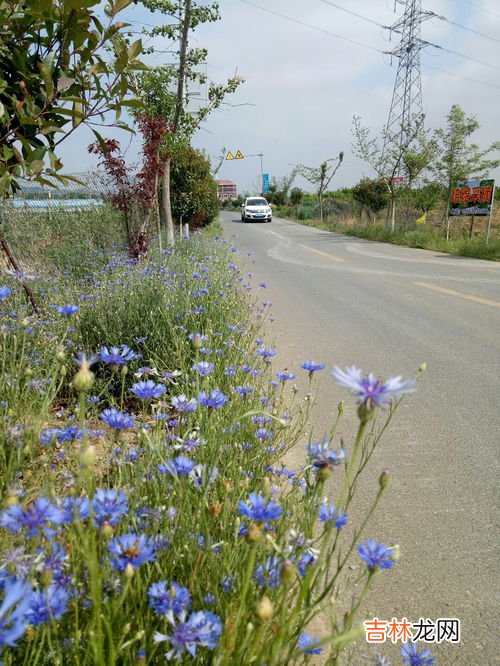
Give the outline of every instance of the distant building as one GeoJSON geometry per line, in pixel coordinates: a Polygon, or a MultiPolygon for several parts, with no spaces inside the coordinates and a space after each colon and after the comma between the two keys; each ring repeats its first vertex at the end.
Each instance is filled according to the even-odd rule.
{"type": "Polygon", "coordinates": [[[218,180],[218,190],[217,195],[220,201],[224,201],[232,199],[236,199],[238,195],[237,190],[237,186],[234,182],[227,180],[218,180]]]}

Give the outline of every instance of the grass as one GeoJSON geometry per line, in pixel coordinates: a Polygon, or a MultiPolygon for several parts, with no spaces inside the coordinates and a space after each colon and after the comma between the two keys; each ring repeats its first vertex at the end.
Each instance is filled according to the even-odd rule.
{"type": "Polygon", "coordinates": [[[275,215],[287,217],[301,224],[356,237],[410,247],[426,249],[455,255],[495,261],[500,261],[500,238],[496,237],[496,228],[493,228],[492,237],[487,245],[483,235],[469,239],[466,231],[460,232],[455,232],[451,239],[447,241],[443,234],[443,230],[429,225],[425,227],[412,225],[409,229],[397,229],[393,232],[384,223],[373,223],[363,224],[352,218],[338,218],[330,217],[321,223],[319,219],[301,216],[297,217],[289,208],[276,210],[275,215]]]}
{"type": "MultiPolygon", "coordinates": [[[[78,231],[74,219],[60,226],[47,260],[42,241],[29,235],[31,246],[22,245],[19,228],[10,231],[17,253],[38,262],[39,276],[31,282],[42,312],[38,318],[30,311],[18,280],[10,276],[0,288],[1,331],[0,392],[0,473],[3,507],[0,513],[0,607],[0,655],[7,666],[159,664],[176,657],[186,664],[304,664],[312,647],[328,652],[331,664],[340,664],[344,647],[363,632],[357,616],[361,602],[382,567],[392,567],[397,552],[381,543],[377,562],[356,555],[357,544],[387,485],[385,476],[372,494],[370,510],[361,524],[342,529],[373,452],[401,399],[384,412],[372,406],[360,410],[359,428],[346,452],[336,429],[343,414],[343,404],[324,442],[310,442],[304,432],[312,406],[316,369],[305,367],[310,386],[302,399],[293,386],[293,375],[280,371],[275,348],[266,341],[265,324],[270,308],[256,279],[245,273],[237,249],[213,233],[196,236],[137,264],[120,251],[105,251],[99,220],[78,231]],[[293,446],[304,446],[303,466],[287,470],[281,458],[293,446]],[[321,635],[314,640],[306,634],[315,618],[321,618],[321,635]],[[324,497],[336,493],[336,507],[325,502],[324,497]],[[84,253],[85,237],[91,252],[84,253]]],[[[120,226],[106,228],[108,244],[119,245],[120,226]]],[[[52,219],[39,237],[54,234],[52,219]]]]}

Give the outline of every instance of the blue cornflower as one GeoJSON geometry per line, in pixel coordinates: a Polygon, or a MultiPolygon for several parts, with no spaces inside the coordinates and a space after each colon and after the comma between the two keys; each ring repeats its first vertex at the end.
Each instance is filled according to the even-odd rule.
{"type": "Polygon", "coordinates": [[[120,571],[124,571],[129,563],[134,569],[146,562],[152,562],[156,560],[155,545],[154,541],[149,537],[143,534],[127,533],[110,541],[108,545],[108,551],[115,556],[111,558],[111,563],[114,569],[120,571]]]}
{"type": "Polygon", "coordinates": [[[335,505],[324,502],[320,507],[318,514],[319,519],[327,525],[334,526],[339,530],[347,524],[347,514],[343,513],[339,513],[335,505]]]}
{"type": "Polygon", "coordinates": [[[193,364],[192,369],[197,372],[201,376],[206,376],[211,373],[214,369],[214,364],[210,362],[202,361],[193,364]]]}
{"type": "Polygon", "coordinates": [[[319,371],[325,368],[325,364],[321,363],[316,363],[315,361],[309,360],[311,361],[306,361],[301,364],[301,368],[305,369],[306,370],[311,374],[316,371],[319,371]]]}
{"type": "Polygon", "coordinates": [[[56,437],[58,442],[69,442],[82,439],[82,429],[77,425],[73,424],[61,429],[60,430],[56,437]]]}
{"type": "Polygon", "coordinates": [[[292,380],[296,378],[296,374],[290,373],[286,371],[281,371],[276,373],[276,377],[282,381],[292,380]]]}
{"type": "Polygon", "coordinates": [[[26,582],[8,576],[1,580],[0,588],[3,592],[0,607],[0,648],[5,645],[15,647],[17,641],[24,634],[29,623],[31,588],[26,582]]]}
{"type": "Polygon", "coordinates": [[[183,616],[180,623],[175,623],[173,616],[166,616],[172,626],[172,631],[171,635],[162,634],[158,632],[155,633],[154,640],[157,643],[166,641],[170,643],[171,649],[165,654],[166,660],[176,659],[180,660],[184,658],[185,651],[195,658],[197,647],[208,647],[212,649],[216,648],[223,629],[222,623],[219,617],[209,611],[200,611],[192,614],[186,621],[183,616]]]}
{"type": "Polygon", "coordinates": [[[299,573],[302,577],[305,577],[307,573],[307,568],[312,565],[316,562],[317,558],[316,554],[311,549],[303,552],[300,557],[297,566],[299,573]]]}
{"type": "Polygon", "coordinates": [[[134,425],[134,418],[128,414],[119,411],[115,408],[110,408],[102,411],[100,415],[101,420],[111,427],[119,430],[124,429],[132,428],[134,425]]]}
{"type": "Polygon", "coordinates": [[[64,587],[59,586],[55,584],[51,584],[47,589],[40,591],[34,591],[31,596],[30,605],[31,612],[30,621],[31,624],[38,625],[51,622],[53,619],[58,620],[65,614],[70,596],[64,587]]]}
{"type": "Polygon", "coordinates": [[[332,373],[337,383],[341,386],[351,389],[353,393],[358,399],[357,403],[365,405],[372,410],[375,406],[382,407],[386,407],[390,406],[393,400],[403,395],[415,391],[413,380],[402,382],[400,376],[389,378],[385,382],[371,374],[362,376],[361,370],[353,366],[347,367],[345,371],[335,366],[332,373]]]}
{"type": "Polygon", "coordinates": [[[156,384],[151,380],[144,380],[146,381],[141,381],[132,385],[131,392],[142,400],[146,400],[154,398],[159,398],[165,391],[165,386],[161,384],[156,384]]]}
{"type": "Polygon", "coordinates": [[[180,412],[194,412],[197,407],[197,402],[195,398],[188,399],[184,394],[180,394],[182,395],[172,397],[171,401],[172,407],[176,410],[180,412]]]}
{"type": "Polygon", "coordinates": [[[51,445],[57,441],[57,438],[61,431],[61,428],[47,428],[40,433],[39,438],[40,442],[43,446],[47,446],[51,445]]]}
{"type": "Polygon", "coordinates": [[[215,596],[211,593],[207,593],[203,598],[204,603],[208,605],[212,605],[215,601],[215,596]]]}
{"type": "Polygon", "coordinates": [[[165,615],[168,611],[172,611],[174,615],[179,616],[183,612],[189,612],[191,601],[191,596],[188,589],[174,582],[162,581],[151,584],[148,590],[149,605],[154,609],[157,614],[161,616],[165,615]]]}
{"type": "Polygon", "coordinates": [[[429,666],[435,663],[435,659],[432,657],[429,649],[425,648],[420,651],[416,643],[407,643],[402,646],[400,653],[403,658],[403,663],[406,666],[429,666]]]}
{"type": "Polygon", "coordinates": [[[332,470],[334,466],[339,466],[345,458],[345,452],[343,449],[339,452],[329,448],[329,441],[325,441],[321,443],[312,443],[306,446],[306,450],[313,466],[319,469],[327,467],[332,470]]]}
{"type": "Polygon", "coordinates": [[[100,359],[105,363],[109,365],[119,366],[120,365],[125,365],[128,361],[140,358],[140,356],[134,352],[126,345],[122,345],[118,348],[113,346],[109,348],[106,346],[101,347],[99,354],[100,359]]]}
{"type": "Polygon", "coordinates": [[[88,518],[90,514],[90,503],[89,498],[68,496],[62,500],[61,506],[63,513],[63,523],[68,524],[72,523],[76,520],[84,520],[88,518]]]}
{"type": "Polygon", "coordinates": [[[27,528],[28,532],[28,537],[40,536],[39,528],[43,528],[44,532],[49,536],[53,535],[53,530],[48,525],[60,525],[64,519],[63,512],[54,504],[43,497],[36,499],[25,511],[18,505],[11,505],[0,514],[0,525],[13,532],[17,532],[23,528],[27,528]]]}
{"type": "Polygon", "coordinates": [[[249,496],[246,503],[241,500],[238,503],[238,511],[240,515],[244,515],[258,522],[266,522],[270,520],[276,520],[280,518],[282,513],[282,509],[277,503],[272,500],[266,503],[266,498],[262,495],[252,492],[249,496]]]}
{"type": "Polygon", "coordinates": [[[0,300],[4,300],[9,297],[12,292],[10,288],[5,285],[4,285],[0,287],[0,300]]]}
{"type": "Polygon", "coordinates": [[[298,647],[303,651],[305,655],[321,654],[325,650],[321,647],[316,647],[320,639],[316,636],[310,636],[307,632],[303,632],[299,638],[298,643],[298,647]]]}
{"type": "Polygon", "coordinates": [[[57,309],[58,314],[65,316],[70,316],[77,313],[80,309],[80,307],[76,305],[66,305],[62,306],[58,306],[57,309]]]}
{"type": "Polygon", "coordinates": [[[257,566],[253,577],[256,583],[261,586],[266,586],[273,590],[281,584],[281,576],[282,562],[278,556],[274,555],[267,558],[264,563],[257,566]]]}
{"type": "Polygon", "coordinates": [[[174,476],[181,477],[189,475],[195,466],[195,462],[189,458],[182,455],[167,461],[163,464],[158,465],[158,471],[166,474],[169,476],[174,476]]]}
{"type": "Polygon", "coordinates": [[[254,392],[254,387],[250,386],[237,386],[235,389],[236,392],[243,397],[245,397],[250,394],[254,392]]]}
{"type": "Polygon", "coordinates": [[[209,468],[204,464],[196,464],[189,473],[189,477],[195,488],[199,490],[206,488],[214,482],[219,473],[218,467],[209,468]]]}
{"type": "Polygon", "coordinates": [[[275,349],[267,349],[263,346],[259,348],[258,347],[257,352],[261,357],[265,359],[269,358],[274,357],[277,353],[275,349]]]}
{"type": "Polygon", "coordinates": [[[227,396],[218,389],[211,389],[208,395],[204,390],[198,394],[198,400],[201,405],[207,407],[211,408],[218,409],[222,408],[227,401],[227,396]]]}
{"type": "Polygon", "coordinates": [[[379,543],[372,539],[367,539],[366,541],[358,545],[358,552],[360,556],[366,563],[369,569],[373,571],[377,567],[381,569],[391,569],[395,562],[394,555],[394,549],[383,543],[379,543]]]}
{"type": "Polygon", "coordinates": [[[92,506],[95,523],[101,527],[106,522],[112,526],[116,526],[122,516],[128,514],[128,499],[124,492],[120,490],[110,489],[97,489],[92,500],[92,506]]]}

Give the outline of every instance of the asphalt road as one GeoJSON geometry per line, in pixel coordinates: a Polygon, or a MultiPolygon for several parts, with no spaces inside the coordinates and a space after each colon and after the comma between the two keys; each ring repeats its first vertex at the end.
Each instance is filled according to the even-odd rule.
{"type": "MultiPolygon", "coordinates": [[[[397,375],[412,377],[422,361],[428,365],[415,393],[406,399],[393,426],[373,459],[372,487],[383,468],[390,468],[391,484],[375,520],[367,534],[389,544],[399,543],[402,557],[393,571],[381,573],[365,609],[367,616],[381,619],[460,618],[462,643],[430,646],[438,665],[489,666],[498,662],[498,586],[500,391],[500,264],[366,241],[306,227],[275,218],[271,224],[241,223],[238,214],[224,212],[221,216],[225,237],[232,240],[247,259],[248,270],[255,274],[255,281],[268,283],[261,298],[272,301],[275,321],[271,332],[279,352],[272,362],[277,370],[286,367],[300,375],[300,362],[311,359],[342,367],[353,363],[382,377],[397,375]]],[[[340,398],[352,403],[346,391],[335,385],[329,371],[318,374],[318,395],[313,425],[318,438],[326,430],[340,398]]],[[[399,665],[398,649],[389,643],[383,651],[399,665]]],[[[354,419],[354,405],[343,434],[349,440],[354,419]]],[[[296,458],[300,463],[303,453],[297,449],[296,458]]]]}

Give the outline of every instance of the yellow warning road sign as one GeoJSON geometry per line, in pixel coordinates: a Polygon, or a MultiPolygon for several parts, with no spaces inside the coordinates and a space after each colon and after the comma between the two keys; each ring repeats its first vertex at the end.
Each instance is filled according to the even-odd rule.
{"type": "Polygon", "coordinates": [[[232,160],[235,159],[235,158],[231,152],[228,152],[226,158],[224,159],[228,160],[232,160]]]}
{"type": "Polygon", "coordinates": [[[234,158],[237,159],[243,159],[244,157],[244,156],[239,149],[236,153],[234,158]]]}

